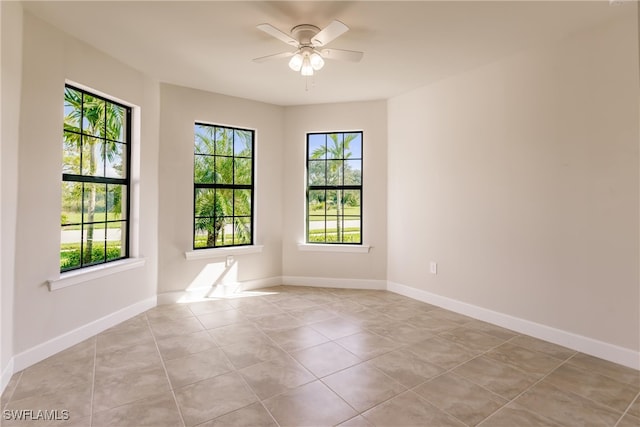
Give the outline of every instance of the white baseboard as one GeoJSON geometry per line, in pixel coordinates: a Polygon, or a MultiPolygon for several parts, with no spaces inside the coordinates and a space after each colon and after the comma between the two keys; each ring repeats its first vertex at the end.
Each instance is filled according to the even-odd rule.
{"type": "Polygon", "coordinates": [[[387,290],[387,280],[363,279],[324,278],[301,276],[282,276],[282,284],[287,285],[292,285],[316,287],[343,288],[350,289],[387,290]]]}
{"type": "Polygon", "coordinates": [[[205,300],[209,298],[220,298],[231,297],[237,293],[266,287],[275,286],[283,284],[280,276],[265,278],[232,283],[219,284],[212,287],[201,287],[184,290],[165,292],[158,294],[158,304],[170,304],[180,302],[193,302],[205,300]]]}
{"type": "Polygon", "coordinates": [[[75,329],[29,349],[18,354],[13,357],[13,365],[12,373],[22,370],[61,351],[81,342],[88,338],[156,306],[158,297],[154,296],[133,304],[75,329]]]}
{"type": "Polygon", "coordinates": [[[560,345],[593,356],[635,369],[640,371],[640,353],[632,350],[601,341],[544,325],[456,300],[404,285],[392,282],[387,282],[387,290],[461,314],[540,339],[560,345]]]}
{"type": "Polygon", "coordinates": [[[12,356],[7,364],[7,365],[2,371],[0,378],[0,395],[3,393],[6,387],[10,381],[12,376],[14,372],[14,359],[12,356]]]}

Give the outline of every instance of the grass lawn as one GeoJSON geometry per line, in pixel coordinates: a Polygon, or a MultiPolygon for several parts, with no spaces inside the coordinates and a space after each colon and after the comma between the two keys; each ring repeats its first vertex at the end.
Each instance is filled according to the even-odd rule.
{"type": "MultiPolygon", "coordinates": [[[[63,212],[61,216],[61,224],[65,226],[65,230],[80,230],[80,225],[67,226],[64,224],[79,224],[82,218],[82,214],[78,212],[63,212]]],[[[100,222],[105,221],[106,213],[102,212],[95,212],[94,215],[94,222],[100,222]]],[[[117,221],[121,219],[121,215],[118,213],[111,213],[107,216],[109,221],[117,221]]],[[[107,223],[107,228],[121,228],[121,223],[117,222],[107,223]]]]}

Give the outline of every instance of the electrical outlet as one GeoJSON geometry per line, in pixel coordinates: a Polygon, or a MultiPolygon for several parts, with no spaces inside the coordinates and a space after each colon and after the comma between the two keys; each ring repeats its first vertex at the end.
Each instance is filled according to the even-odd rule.
{"type": "Polygon", "coordinates": [[[430,263],[430,273],[436,275],[437,275],[437,263],[433,261],[431,262],[430,263]]]}
{"type": "Polygon", "coordinates": [[[234,257],[230,255],[226,257],[226,267],[230,267],[233,263],[234,261],[234,257]]]}

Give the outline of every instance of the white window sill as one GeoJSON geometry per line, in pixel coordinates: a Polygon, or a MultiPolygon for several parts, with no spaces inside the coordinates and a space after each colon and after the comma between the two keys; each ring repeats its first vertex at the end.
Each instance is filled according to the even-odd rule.
{"type": "Polygon", "coordinates": [[[122,260],[107,263],[72,271],[61,273],[58,279],[48,280],[49,291],[53,291],[103,277],[120,272],[144,266],[145,262],[145,258],[130,258],[122,260]]]}
{"type": "Polygon", "coordinates": [[[262,252],[263,245],[249,245],[251,246],[224,247],[196,250],[185,252],[185,257],[187,260],[191,260],[215,258],[223,258],[227,256],[258,253],[262,252]]]}
{"type": "Polygon", "coordinates": [[[324,252],[345,253],[368,253],[371,247],[372,246],[366,245],[355,245],[333,244],[320,244],[298,243],[298,251],[324,252]]]}

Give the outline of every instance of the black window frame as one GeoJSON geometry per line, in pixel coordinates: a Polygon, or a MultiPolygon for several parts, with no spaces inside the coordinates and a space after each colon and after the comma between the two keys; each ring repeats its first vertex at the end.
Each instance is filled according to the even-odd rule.
{"type": "Polygon", "coordinates": [[[306,134],[306,169],[305,220],[305,240],[306,244],[335,245],[362,245],[364,236],[363,231],[363,208],[364,156],[364,133],[361,129],[352,131],[310,132],[306,134]],[[360,223],[359,232],[360,239],[356,242],[344,241],[344,237],[345,217],[349,217],[349,215],[336,215],[336,221],[342,221],[342,239],[338,241],[341,236],[337,236],[337,242],[327,241],[327,224],[326,203],[325,206],[325,214],[320,216],[325,216],[324,241],[310,241],[310,216],[316,216],[310,214],[310,191],[325,191],[325,204],[327,191],[351,191],[359,191],[360,209],[358,218],[360,223]],[[327,138],[334,134],[342,135],[343,139],[348,134],[360,134],[360,158],[345,158],[344,147],[342,157],[336,157],[320,159],[312,159],[310,149],[311,137],[315,135],[323,135],[327,138]],[[327,179],[327,167],[329,161],[334,160],[344,161],[340,175],[342,182],[338,184],[329,184],[326,180],[324,185],[310,184],[310,161],[316,162],[325,160],[325,179],[327,179]],[[344,184],[345,171],[344,160],[360,160],[360,184],[344,184]]]}
{"type": "MultiPolygon", "coordinates": [[[[64,227],[79,226],[81,231],[80,246],[80,265],[69,268],[60,268],[60,273],[79,270],[102,264],[106,264],[124,259],[130,258],[131,224],[130,220],[131,204],[131,179],[132,111],[132,107],[86,89],[66,83],[65,90],[69,89],[82,93],[80,126],[84,121],[84,99],[86,95],[116,106],[125,110],[123,141],[116,141],[108,138],[106,130],[106,119],[104,136],[87,134],[83,131],[82,126],[80,133],[63,128],[63,141],[65,133],[73,133],[80,136],[82,142],[85,138],[92,138],[106,142],[110,141],[122,144],[126,149],[124,156],[126,163],[124,170],[125,178],[118,178],[103,176],[83,175],[81,166],[79,174],[62,173],[62,183],[71,182],[83,184],[81,203],[82,205],[79,223],[61,223],[61,231],[64,227]],[[124,185],[126,190],[124,193],[126,198],[124,212],[124,219],[108,220],[106,213],[103,221],[85,222],[85,192],[84,183],[104,184],[106,193],[108,185],[124,185]],[[104,256],[102,261],[84,263],[84,257],[85,244],[84,239],[84,226],[88,224],[104,224],[105,230],[104,256]],[[124,249],[122,256],[115,258],[108,259],[106,231],[111,222],[125,223],[121,229],[125,231],[124,249]]],[[[82,165],[83,150],[80,148],[80,165],[82,165]]],[[[108,111],[105,107],[105,117],[108,111]]]]}
{"type": "MultiPolygon", "coordinates": [[[[194,124],[194,168],[193,181],[194,185],[193,198],[193,215],[192,246],[193,250],[208,250],[222,248],[226,248],[248,246],[254,245],[255,231],[255,159],[256,157],[255,146],[256,133],[254,129],[244,128],[197,121],[194,124]],[[197,216],[197,189],[224,190],[229,190],[233,191],[232,215],[224,215],[223,218],[231,218],[233,224],[235,224],[235,218],[247,218],[247,215],[235,215],[235,190],[250,190],[251,195],[250,202],[249,228],[250,238],[248,242],[240,243],[218,245],[214,239],[214,246],[196,246],[196,236],[197,228],[196,223],[199,218],[210,218],[215,220],[216,216],[197,216]],[[195,164],[197,156],[220,157],[231,158],[233,163],[232,183],[199,183],[195,181],[195,164]],[[216,129],[225,129],[233,132],[234,138],[231,152],[231,156],[222,154],[218,155],[215,150],[218,146],[214,142],[214,154],[202,154],[196,152],[195,137],[195,126],[205,126],[214,128],[214,136],[216,133],[216,129]],[[241,156],[236,156],[235,149],[235,131],[248,132],[251,136],[251,157],[241,156]],[[235,163],[236,159],[251,159],[251,180],[250,184],[236,184],[235,163]]],[[[234,235],[231,240],[235,240],[235,228],[232,226],[234,235]]]]}

